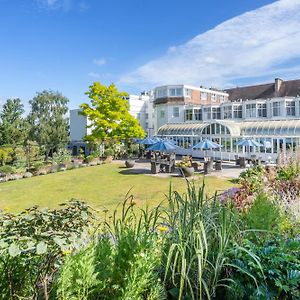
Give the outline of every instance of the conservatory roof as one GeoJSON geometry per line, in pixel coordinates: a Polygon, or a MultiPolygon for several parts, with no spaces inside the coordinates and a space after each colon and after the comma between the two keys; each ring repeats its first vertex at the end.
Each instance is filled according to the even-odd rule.
{"type": "Polygon", "coordinates": [[[241,129],[241,134],[247,136],[284,136],[282,137],[291,136],[296,136],[300,137],[300,120],[292,119],[294,120],[283,120],[259,121],[255,121],[249,122],[251,121],[240,123],[241,129]]]}
{"type": "Polygon", "coordinates": [[[195,136],[202,135],[202,130],[211,124],[220,124],[226,127],[229,131],[231,136],[235,137],[242,136],[252,137],[253,136],[280,136],[284,137],[291,136],[296,136],[300,137],[300,120],[294,119],[289,120],[275,120],[255,121],[251,121],[239,122],[227,120],[220,120],[208,122],[188,123],[173,123],[166,124],[160,127],[158,131],[158,135],[163,136],[195,136]]]}

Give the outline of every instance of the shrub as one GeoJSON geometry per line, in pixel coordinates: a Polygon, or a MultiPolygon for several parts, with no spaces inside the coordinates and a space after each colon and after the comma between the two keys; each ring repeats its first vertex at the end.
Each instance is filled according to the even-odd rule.
{"type": "Polygon", "coordinates": [[[105,157],[114,156],[114,150],[111,148],[106,148],[104,152],[104,155],[105,157]]]}
{"type": "Polygon", "coordinates": [[[10,147],[0,147],[0,165],[2,165],[2,166],[8,163],[12,162],[13,153],[13,149],[10,147]]]}
{"type": "Polygon", "coordinates": [[[293,180],[299,176],[300,174],[300,168],[299,161],[293,161],[292,159],[282,164],[281,163],[277,171],[277,178],[280,180],[293,180]]]}
{"type": "Polygon", "coordinates": [[[65,149],[61,149],[57,151],[59,152],[54,153],[53,156],[53,162],[57,164],[66,164],[70,162],[71,160],[71,155],[69,150],[65,149]]]}
{"type": "Polygon", "coordinates": [[[270,231],[273,230],[278,230],[279,226],[283,219],[280,209],[276,204],[268,199],[268,195],[264,194],[259,194],[254,201],[253,205],[251,207],[244,216],[244,219],[246,223],[248,228],[255,229],[270,231]]]}
{"type": "Polygon", "coordinates": [[[130,196],[122,206],[122,211],[121,218],[117,217],[117,212],[115,212],[111,224],[104,223],[99,237],[85,249],[69,257],[63,267],[58,279],[57,294],[59,299],[125,299],[129,300],[134,299],[163,299],[164,290],[159,280],[159,274],[156,270],[159,268],[161,251],[159,245],[161,239],[154,229],[159,215],[159,209],[157,208],[151,211],[142,211],[142,214],[136,213],[133,207],[134,204],[130,196]]]}
{"type": "Polygon", "coordinates": [[[94,160],[94,156],[90,155],[88,156],[86,156],[84,160],[85,163],[89,163],[93,161],[94,160]]]}
{"type": "Polygon", "coordinates": [[[5,166],[0,166],[0,173],[7,174],[14,174],[15,172],[15,168],[13,166],[7,165],[3,165],[5,166]]]}
{"type": "Polygon", "coordinates": [[[232,289],[227,291],[227,295],[226,299],[234,300],[241,299],[295,299],[295,300],[300,298],[300,240],[291,240],[285,241],[281,239],[275,239],[277,240],[270,241],[262,246],[258,246],[250,242],[248,242],[245,246],[248,250],[253,252],[260,260],[260,268],[253,264],[252,260],[244,253],[236,253],[236,256],[233,261],[237,265],[245,272],[234,271],[231,277],[235,282],[231,285],[232,289]],[[254,285],[249,276],[244,276],[247,273],[256,278],[258,286],[254,285]]]}
{"type": "Polygon", "coordinates": [[[1,299],[32,298],[47,298],[57,269],[63,261],[64,253],[80,246],[86,237],[84,229],[88,227],[92,220],[92,216],[87,206],[83,203],[73,200],[67,205],[63,204],[65,207],[59,210],[39,210],[35,207],[28,209],[17,215],[0,213],[0,218],[0,285],[1,299]]]}

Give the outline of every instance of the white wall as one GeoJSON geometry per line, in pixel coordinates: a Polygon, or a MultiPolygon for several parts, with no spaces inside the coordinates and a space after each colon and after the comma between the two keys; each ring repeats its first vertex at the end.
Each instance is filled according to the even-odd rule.
{"type": "Polygon", "coordinates": [[[88,125],[87,121],[87,117],[78,114],[80,110],[81,109],[72,109],[74,110],[70,110],[70,140],[73,141],[82,141],[83,139],[88,133],[86,126],[88,125]]]}

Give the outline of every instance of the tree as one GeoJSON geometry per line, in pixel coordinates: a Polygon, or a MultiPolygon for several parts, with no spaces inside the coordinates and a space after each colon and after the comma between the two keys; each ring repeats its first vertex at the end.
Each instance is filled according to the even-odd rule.
{"type": "Polygon", "coordinates": [[[24,106],[19,98],[14,99],[8,99],[4,105],[0,114],[0,145],[10,145],[14,146],[19,145],[23,143],[27,136],[28,130],[28,124],[22,116],[24,113],[24,106]]]}
{"type": "Polygon", "coordinates": [[[68,119],[66,115],[68,111],[68,102],[70,101],[59,92],[48,91],[44,90],[43,92],[39,92],[30,102],[31,110],[29,116],[29,120],[31,125],[30,134],[30,139],[37,142],[40,147],[45,151],[45,159],[47,160],[50,154],[66,146],[68,139],[68,119]]]}
{"type": "Polygon", "coordinates": [[[81,105],[83,115],[87,116],[91,123],[90,127],[92,131],[91,134],[86,137],[87,140],[93,142],[98,142],[108,140],[124,140],[136,137],[143,137],[145,134],[143,130],[140,126],[138,120],[133,117],[129,112],[129,105],[127,100],[128,94],[125,92],[119,92],[114,84],[107,86],[103,85],[99,82],[96,82],[89,87],[89,91],[86,93],[91,100],[91,105],[85,103],[81,105]]]}

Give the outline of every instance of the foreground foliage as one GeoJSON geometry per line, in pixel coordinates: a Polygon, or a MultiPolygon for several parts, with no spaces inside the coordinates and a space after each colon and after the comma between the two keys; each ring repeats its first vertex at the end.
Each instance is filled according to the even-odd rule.
{"type": "Polygon", "coordinates": [[[258,194],[247,209],[241,209],[230,195],[235,194],[236,190],[211,198],[206,198],[204,185],[198,189],[189,183],[187,191],[184,195],[170,189],[166,202],[151,209],[138,209],[132,196],[127,195],[123,205],[110,215],[108,211],[95,220],[96,215],[85,204],[75,201],[60,210],[40,210],[33,208],[18,215],[2,214],[0,224],[0,299],[124,299],[129,300],[150,299],[299,299],[300,271],[300,245],[298,232],[282,225],[288,221],[292,226],[294,221],[283,214],[282,207],[269,200],[266,194],[258,194]],[[266,222],[261,222],[262,212],[266,222]]]}

